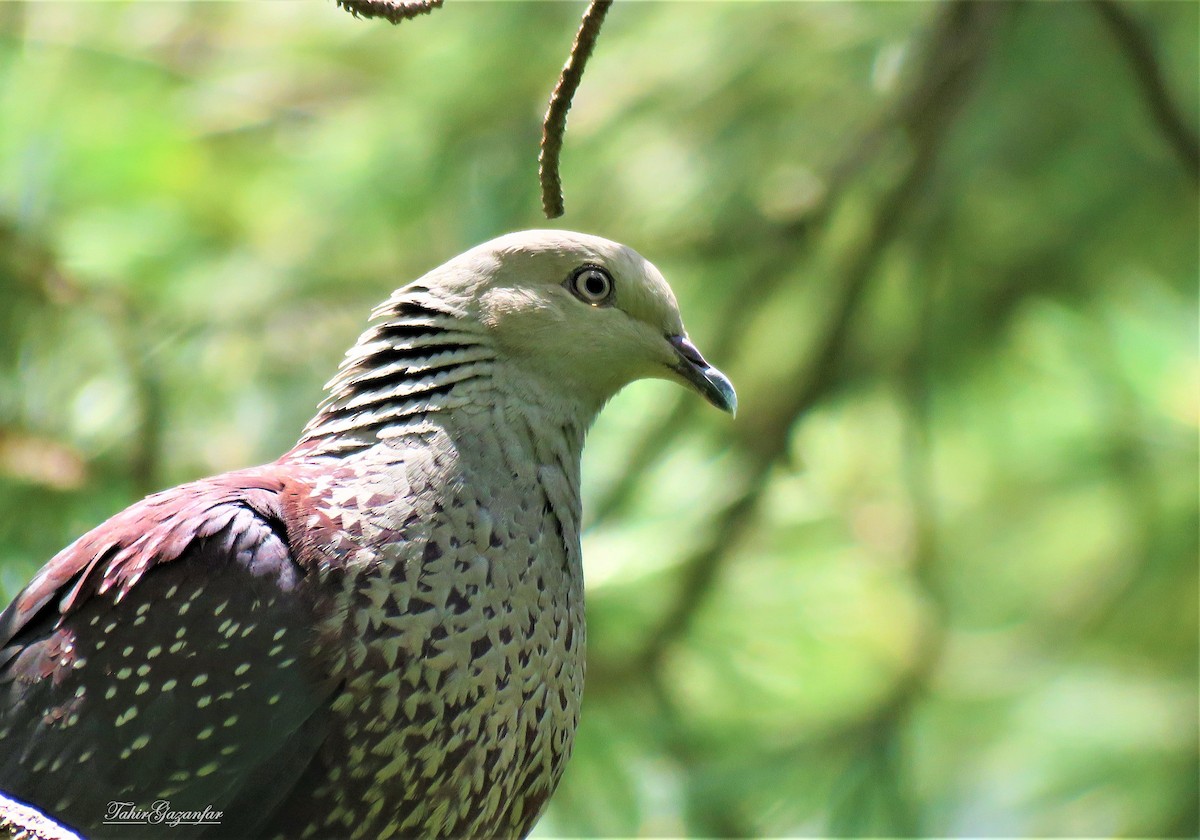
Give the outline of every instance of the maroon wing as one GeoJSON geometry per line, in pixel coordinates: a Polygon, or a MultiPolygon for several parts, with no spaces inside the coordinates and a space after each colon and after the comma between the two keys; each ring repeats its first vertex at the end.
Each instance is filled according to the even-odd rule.
{"type": "Polygon", "coordinates": [[[146,498],[82,537],[51,560],[0,617],[0,788],[93,837],[161,834],[160,824],[120,824],[113,801],[149,808],[166,799],[174,811],[222,811],[218,825],[179,827],[178,834],[251,834],[293,785],[322,741],[326,704],[332,690],[313,656],[314,604],[312,580],[291,551],[282,499],[292,491],[280,467],[271,465],[189,484],[146,498]]]}

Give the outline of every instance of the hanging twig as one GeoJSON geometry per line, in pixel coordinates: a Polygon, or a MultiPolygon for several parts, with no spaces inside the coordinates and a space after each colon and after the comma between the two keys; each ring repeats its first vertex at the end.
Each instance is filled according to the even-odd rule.
{"type": "Polygon", "coordinates": [[[539,156],[539,178],[541,186],[543,210],[547,218],[558,218],[564,211],[559,165],[567,114],[606,15],[613,0],[591,0],[550,100],[543,122],[543,132],[539,156]]]}
{"type": "Polygon", "coordinates": [[[352,13],[356,17],[371,18],[383,18],[394,24],[426,14],[443,5],[444,0],[337,0],[338,6],[352,13]]]}
{"type": "MultiPolygon", "coordinates": [[[[564,209],[559,165],[567,115],[582,78],[585,66],[593,50],[605,17],[613,0],[591,0],[553,92],[543,122],[543,131],[539,154],[539,179],[541,187],[543,209],[548,219],[563,215],[564,209]]],[[[385,19],[394,24],[428,13],[444,4],[444,0],[336,0],[338,6],[350,12],[356,17],[385,19]]]]}

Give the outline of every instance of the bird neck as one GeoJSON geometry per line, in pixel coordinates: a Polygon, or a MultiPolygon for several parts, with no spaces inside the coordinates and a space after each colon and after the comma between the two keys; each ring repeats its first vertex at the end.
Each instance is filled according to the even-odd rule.
{"type": "MultiPolygon", "coordinates": [[[[484,325],[434,296],[422,285],[410,285],[372,313],[376,323],[360,336],[326,387],[327,395],[292,453],[306,457],[354,455],[392,441],[437,430],[446,434],[461,452],[471,452],[490,436],[480,434],[486,428],[504,429],[507,438],[554,439],[555,459],[573,463],[576,474],[584,436],[600,408],[576,399],[504,359],[484,325]]],[[[542,445],[537,459],[551,456],[551,451],[542,445]]]]}

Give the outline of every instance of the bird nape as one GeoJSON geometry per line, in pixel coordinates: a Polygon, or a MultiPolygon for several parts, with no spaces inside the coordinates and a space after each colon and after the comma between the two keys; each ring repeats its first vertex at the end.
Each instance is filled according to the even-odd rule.
{"type": "Polygon", "coordinates": [[[737,408],[733,387],[688,341],[674,296],[657,269],[629,248],[597,237],[563,231],[526,231],[478,246],[398,290],[380,308],[327,387],[327,396],[295,447],[273,463],[186,484],[140,500],[55,555],[0,617],[0,789],[91,837],[161,836],[155,809],[183,815],[178,836],[520,837],[529,832],[553,792],[571,752],[583,688],[585,630],[580,542],[579,460],[586,430],[604,403],[625,384],[645,376],[677,380],[730,414],[737,408]]]}

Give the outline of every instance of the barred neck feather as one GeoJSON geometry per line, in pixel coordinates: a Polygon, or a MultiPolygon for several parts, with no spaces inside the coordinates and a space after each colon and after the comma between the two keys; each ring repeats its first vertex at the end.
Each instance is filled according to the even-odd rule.
{"type": "Polygon", "coordinates": [[[431,416],[473,403],[488,402],[497,355],[484,328],[474,319],[463,316],[430,294],[426,287],[415,285],[405,288],[372,312],[372,320],[379,321],[361,336],[339,367],[338,372],[326,386],[328,395],[304,430],[300,443],[308,454],[347,454],[371,447],[379,441],[425,425],[431,416]]]}

